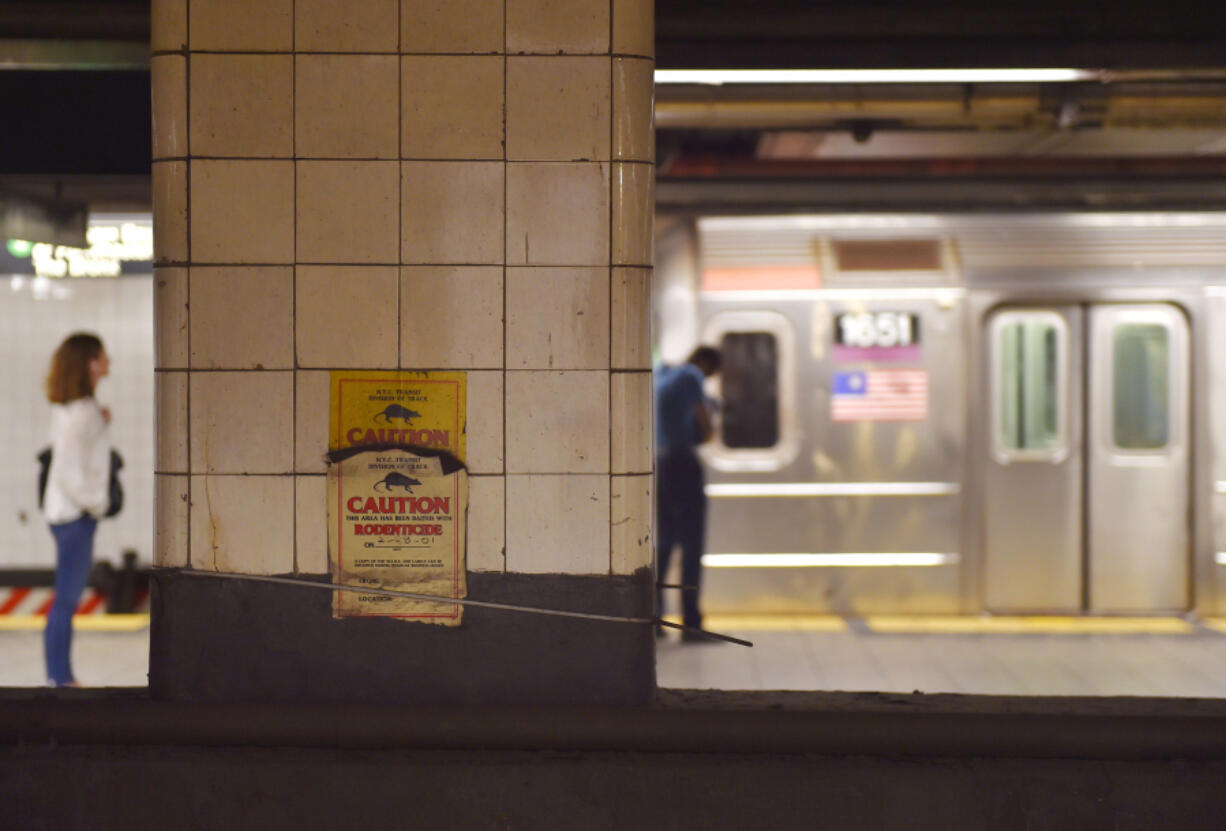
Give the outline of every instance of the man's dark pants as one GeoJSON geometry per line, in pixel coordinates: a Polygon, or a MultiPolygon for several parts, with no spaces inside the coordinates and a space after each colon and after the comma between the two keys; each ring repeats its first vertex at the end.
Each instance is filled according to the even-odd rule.
{"type": "Polygon", "coordinates": [[[686,626],[701,627],[702,621],[699,606],[698,588],[701,580],[701,558],[704,550],[706,515],[706,497],[704,491],[704,473],[700,462],[692,451],[657,457],[656,499],[657,513],[657,577],[662,581],[667,571],[674,545],[681,547],[682,584],[693,589],[681,591],[683,622],[686,626]]]}

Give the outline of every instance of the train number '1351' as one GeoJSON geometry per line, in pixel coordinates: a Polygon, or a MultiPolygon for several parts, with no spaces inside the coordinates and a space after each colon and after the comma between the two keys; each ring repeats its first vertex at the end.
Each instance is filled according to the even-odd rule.
{"type": "Polygon", "coordinates": [[[864,348],[886,348],[919,344],[919,320],[916,314],[901,312],[838,313],[835,317],[835,343],[846,346],[864,348]]]}

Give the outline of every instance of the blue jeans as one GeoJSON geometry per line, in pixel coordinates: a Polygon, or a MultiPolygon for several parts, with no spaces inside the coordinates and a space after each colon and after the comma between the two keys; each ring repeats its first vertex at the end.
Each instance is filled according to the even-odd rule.
{"type": "MultiPolygon", "coordinates": [[[[693,452],[657,457],[656,493],[657,497],[657,579],[662,580],[667,571],[674,546],[679,545],[681,549],[681,583],[693,590],[681,590],[683,624],[701,628],[702,620],[699,604],[699,589],[701,581],[701,560],[704,548],[707,502],[704,490],[705,478],[701,463],[693,452]]],[[[658,608],[662,611],[662,602],[658,597],[658,608]]]]}
{"type": "Polygon", "coordinates": [[[50,526],[57,548],[57,563],[53,604],[48,613],[44,637],[48,679],[57,686],[74,682],[70,661],[70,650],[72,635],[72,618],[89,577],[92,562],[93,542],[98,520],[87,514],[74,521],[50,526]]]}

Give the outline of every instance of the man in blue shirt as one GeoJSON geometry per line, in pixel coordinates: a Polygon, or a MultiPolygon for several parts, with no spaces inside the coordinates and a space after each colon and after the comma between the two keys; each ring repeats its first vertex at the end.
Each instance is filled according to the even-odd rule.
{"type": "MultiPolygon", "coordinates": [[[[654,381],[656,426],[657,580],[662,579],[667,571],[674,545],[681,546],[682,584],[688,588],[682,591],[683,625],[700,629],[702,624],[698,593],[701,577],[701,559],[704,547],[706,517],[705,476],[696,452],[697,447],[711,438],[713,431],[711,417],[703,391],[703,380],[719,372],[721,361],[719,350],[702,345],[680,366],[662,366],[656,371],[654,381]]],[[[682,632],[682,640],[703,640],[687,632],[682,632]]]]}

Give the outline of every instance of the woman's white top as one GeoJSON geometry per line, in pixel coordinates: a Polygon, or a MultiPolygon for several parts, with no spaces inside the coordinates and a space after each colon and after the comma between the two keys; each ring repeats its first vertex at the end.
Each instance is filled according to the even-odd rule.
{"type": "Polygon", "coordinates": [[[101,409],[93,397],[85,397],[61,405],[53,404],[49,431],[52,455],[43,505],[44,515],[50,524],[59,524],[74,521],[86,513],[101,518],[105,513],[109,503],[110,446],[101,409]]]}

